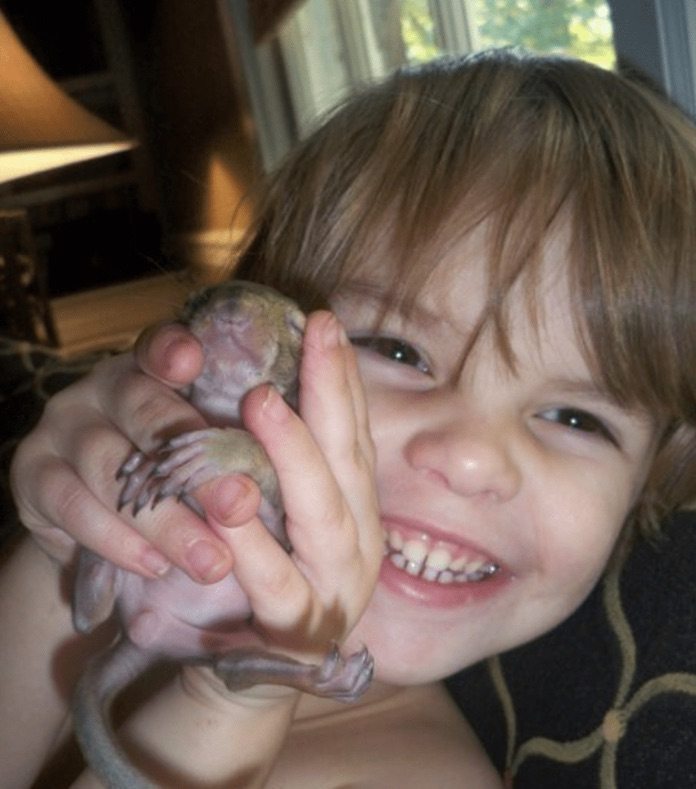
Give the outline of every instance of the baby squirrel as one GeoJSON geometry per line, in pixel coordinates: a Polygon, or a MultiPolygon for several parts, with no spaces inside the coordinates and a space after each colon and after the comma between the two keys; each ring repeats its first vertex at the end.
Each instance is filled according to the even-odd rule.
{"type": "MultiPolygon", "coordinates": [[[[374,661],[365,649],[344,658],[334,645],[320,665],[304,664],[287,657],[242,645],[235,627],[252,615],[247,597],[232,574],[212,585],[195,584],[184,572],[172,567],[162,578],[151,580],[121,569],[83,548],[80,552],[73,596],[73,621],[78,632],[89,633],[116,610],[123,630],[115,645],[91,661],[76,688],[72,705],[77,738],[90,767],[111,789],[151,789],[152,785],[135,769],[117,743],[109,721],[109,708],[114,696],[155,661],[168,660],[208,664],[231,690],[269,683],[286,685],[313,694],[352,702],[369,687],[374,661]]],[[[262,383],[272,383],[291,405],[295,405],[305,316],[294,302],[270,288],[244,281],[232,281],[194,293],[185,307],[183,319],[204,347],[204,367],[187,392],[187,397],[206,418],[212,427],[183,433],[166,443],[153,459],[137,451],[128,458],[119,472],[125,481],[118,505],[131,505],[136,512],[150,502],[154,507],[163,497],[176,496],[202,515],[194,490],[201,484],[222,474],[243,473],[254,479],[263,494],[259,515],[273,536],[290,551],[276,475],[263,448],[241,425],[239,403],[246,391],[262,383]]]]}

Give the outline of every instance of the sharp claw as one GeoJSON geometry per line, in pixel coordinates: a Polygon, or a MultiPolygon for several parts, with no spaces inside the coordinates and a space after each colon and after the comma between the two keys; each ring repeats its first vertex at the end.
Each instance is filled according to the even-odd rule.
{"type": "Polygon", "coordinates": [[[131,505],[134,518],[148,503],[153,510],[164,498],[171,496],[184,503],[200,517],[205,518],[205,512],[191,493],[198,485],[212,478],[215,472],[205,455],[207,443],[200,430],[189,433],[184,433],[164,443],[148,456],[140,452],[133,452],[121,466],[117,473],[117,479],[123,481],[122,488],[116,504],[119,510],[131,505]]]}
{"type": "Polygon", "coordinates": [[[145,454],[139,451],[135,451],[125,460],[118,470],[117,474],[117,478],[126,475],[132,474],[142,463],[145,459],[145,454]]]}
{"type": "Polygon", "coordinates": [[[170,476],[163,476],[157,481],[158,491],[157,496],[159,501],[170,496],[174,496],[180,502],[186,490],[186,485],[181,483],[177,479],[170,476]]]}
{"type": "Polygon", "coordinates": [[[137,486],[134,485],[131,477],[129,477],[123,487],[118,501],[119,509],[124,507],[131,503],[136,498],[137,492],[137,486]]]}
{"type": "Polygon", "coordinates": [[[132,512],[135,517],[147,504],[150,499],[151,495],[150,491],[146,486],[140,493],[137,497],[134,502],[132,512]]]}

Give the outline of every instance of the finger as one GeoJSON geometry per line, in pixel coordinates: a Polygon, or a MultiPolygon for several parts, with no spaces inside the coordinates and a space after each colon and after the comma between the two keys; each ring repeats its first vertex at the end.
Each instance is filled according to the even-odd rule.
{"type": "MultiPolygon", "coordinates": [[[[342,626],[352,626],[368,601],[381,559],[381,538],[376,506],[364,504],[365,521],[358,529],[346,499],[364,496],[373,501],[374,497],[370,479],[356,479],[344,495],[322,453],[304,424],[271,387],[264,391],[267,395],[256,415],[259,422],[266,422],[258,435],[277,471],[286,512],[286,525],[293,548],[293,558],[314,591],[315,599],[322,601],[329,623],[336,626],[328,612],[343,616],[342,626]],[[365,530],[367,537],[359,538],[359,530],[365,530]]],[[[262,389],[251,393],[252,401],[265,395],[262,389]]]]}
{"type": "Polygon", "coordinates": [[[353,400],[356,394],[350,384],[347,369],[347,360],[350,347],[341,326],[331,313],[322,311],[311,314],[306,325],[302,364],[300,374],[300,412],[307,425],[316,435],[316,440],[328,455],[342,454],[349,455],[354,451],[358,419],[357,407],[353,400]]]}
{"type": "MultiPolygon", "coordinates": [[[[337,540],[337,532],[349,521],[350,514],[333,475],[319,447],[300,418],[285,402],[276,390],[269,386],[262,386],[250,393],[243,403],[243,415],[248,426],[265,448],[276,471],[285,508],[287,529],[294,549],[300,557],[322,550],[333,540],[337,540]]],[[[346,533],[345,538],[350,540],[350,535],[346,533]]]]}
{"type": "Polygon", "coordinates": [[[255,517],[241,527],[225,530],[226,540],[234,557],[234,575],[249,599],[254,615],[254,625],[277,645],[286,648],[322,652],[329,640],[342,638],[345,634],[345,616],[332,610],[328,612],[292,559],[268,531],[259,518],[255,517]]]}
{"type": "MultiPolygon", "coordinates": [[[[90,440],[77,453],[75,467],[71,466],[54,455],[35,452],[30,441],[19,448],[12,471],[13,485],[21,516],[26,526],[37,534],[41,543],[56,546],[50,553],[63,561],[69,559],[65,541],[52,535],[52,531],[62,532],[120,566],[149,577],[161,574],[170,563],[177,565],[195,580],[204,583],[212,583],[227,575],[231,566],[230,550],[189,508],[172,500],[162,502],[157,508],[143,510],[136,518],[128,513],[115,513],[113,503],[115,497],[114,482],[105,470],[105,463],[95,462],[90,440]]],[[[97,431],[88,431],[97,448],[102,445],[97,431]]]]}
{"type": "Polygon", "coordinates": [[[219,478],[203,486],[197,491],[197,497],[205,509],[209,524],[225,542],[234,558],[233,570],[237,581],[248,596],[257,623],[267,632],[283,632],[297,627],[298,620],[304,620],[311,608],[309,586],[285,550],[271,534],[257,515],[260,494],[254,482],[243,476],[219,478]],[[237,493],[237,483],[256,490],[255,508],[249,507],[254,500],[252,492],[241,501],[237,493]]]}
{"type": "MultiPolygon", "coordinates": [[[[190,508],[172,498],[165,499],[154,507],[145,507],[135,514],[131,508],[125,508],[119,513],[114,512],[122,484],[117,478],[117,471],[131,450],[129,442],[104,420],[98,411],[81,408],[81,428],[79,432],[69,431],[56,439],[57,456],[71,459],[73,472],[92,497],[99,502],[101,507],[112,515],[107,521],[113,532],[107,534],[95,524],[89,547],[123,567],[127,560],[125,554],[121,560],[111,552],[133,531],[146,543],[197,581],[208,583],[216,581],[229,572],[231,561],[228,548],[190,508]]],[[[53,522],[64,529],[79,542],[85,542],[85,530],[91,528],[84,518],[77,523],[67,517],[53,522]]]]}
{"type": "Polygon", "coordinates": [[[308,323],[301,383],[301,414],[328,461],[342,488],[355,484],[356,475],[369,486],[363,491],[366,495],[350,499],[353,512],[359,523],[369,519],[376,509],[376,496],[367,494],[373,489],[375,454],[369,426],[367,403],[354,351],[337,319],[329,313],[316,313],[308,323]]]}
{"type": "Polygon", "coordinates": [[[195,493],[196,498],[205,511],[208,523],[225,541],[226,537],[225,529],[232,529],[244,525],[256,516],[260,505],[261,495],[257,485],[249,478],[242,475],[227,475],[213,480],[200,486],[195,493]]]}
{"type": "MultiPolygon", "coordinates": [[[[175,390],[139,370],[132,358],[128,356],[106,361],[97,366],[88,384],[96,393],[96,408],[108,417],[116,430],[132,444],[144,452],[150,452],[159,447],[162,442],[182,431],[199,429],[207,425],[198,411],[175,390]]],[[[66,403],[62,401],[55,403],[56,410],[67,407],[75,409],[81,407],[83,400],[74,397],[66,403]]],[[[127,458],[124,452],[121,462],[127,458]]]]}
{"type": "Polygon", "coordinates": [[[53,457],[46,457],[42,460],[34,463],[34,473],[31,480],[15,481],[15,493],[19,502],[27,500],[24,489],[28,484],[33,487],[32,496],[33,506],[30,511],[20,506],[20,513],[27,525],[52,523],[59,527],[69,525],[69,534],[73,539],[126,569],[151,577],[156,577],[167,571],[169,564],[165,558],[134,530],[129,528],[94,496],[67,464],[53,457]]]}
{"type": "Polygon", "coordinates": [[[184,386],[192,382],[200,372],[203,364],[203,355],[201,345],[192,333],[183,324],[167,322],[154,325],[145,329],[138,338],[134,350],[136,362],[142,371],[168,385],[176,387],[184,386]]]}
{"type": "Polygon", "coordinates": [[[381,563],[383,548],[383,534],[379,517],[380,512],[375,478],[376,468],[376,451],[370,428],[366,394],[359,371],[358,361],[353,348],[351,344],[345,350],[346,377],[355,416],[356,435],[360,450],[360,456],[365,464],[367,489],[363,498],[353,500],[352,509],[358,523],[358,538],[366,555],[374,557],[374,567],[378,568],[381,563]]]}
{"type": "MultiPolygon", "coordinates": [[[[267,450],[280,477],[307,479],[306,486],[294,489],[310,491],[323,482],[336,491],[332,476],[343,467],[351,485],[355,485],[356,467],[360,472],[361,479],[371,485],[372,453],[363,394],[356,368],[348,369],[354,361],[352,350],[336,319],[330,312],[313,313],[308,320],[301,373],[301,410],[304,423],[285,406],[275,391],[262,387],[246,396],[242,409],[245,423],[256,435],[267,450]],[[357,430],[365,431],[365,435],[358,441],[357,430]],[[353,391],[361,403],[355,407],[353,391]],[[363,450],[362,441],[367,447],[367,453],[363,450]]],[[[304,499],[314,499],[313,508],[319,496],[296,496],[286,504],[288,515],[299,520],[312,516],[312,512],[301,509],[304,499]]]]}
{"type": "Polygon", "coordinates": [[[357,357],[353,345],[349,342],[344,348],[347,381],[354,409],[357,433],[362,449],[366,456],[370,457],[373,467],[375,460],[375,448],[370,428],[368,407],[366,394],[360,374],[357,357]]]}

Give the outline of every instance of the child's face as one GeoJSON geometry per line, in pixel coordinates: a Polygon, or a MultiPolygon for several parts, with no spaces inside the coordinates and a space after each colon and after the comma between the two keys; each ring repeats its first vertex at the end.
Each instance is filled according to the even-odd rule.
{"type": "Polygon", "coordinates": [[[482,308],[485,291],[483,260],[474,237],[453,250],[447,279],[423,292],[409,321],[392,312],[376,335],[369,328],[380,307],[379,279],[343,292],[333,305],[350,336],[363,338],[356,346],[370,410],[371,427],[377,451],[377,476],[384,529],[392,541],[373,599],[352,637],[355,644],[366,644],[375,655],[378,678],[395,683],[419,682],[442,677],[478,660],[530,640],[563,620],[581,603],[599,577],[613,549],[627,514],[641,489],[653,454],[656,428],[646,413],[626,411],[598,388],[578,347],[563,267],[563,250],[559,239],[549,246],[540,285],[540,326],[532,328],[521,294],[513,294],[510,333],[518,367],[513,373],[500,356],[488,332],[481,337],[461,370],[462,348],[482,308]]]}

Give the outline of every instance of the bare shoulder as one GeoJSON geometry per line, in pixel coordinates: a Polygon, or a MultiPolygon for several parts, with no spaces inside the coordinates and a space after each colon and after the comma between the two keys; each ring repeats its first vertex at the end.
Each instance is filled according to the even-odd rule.
{"type": "Polygon", "coordinates": [[[267,786],[285,788],[305,786],[311,776],[311,785],[325,789],[376,789],[395,786],[416,789],[436,785],[445,789],[501,789],[502,783],[473,731],[439,683],[400,691],[396,695],[341,709],[329,708],[326,713],[307,716],[296,722],[267,786]]]}

